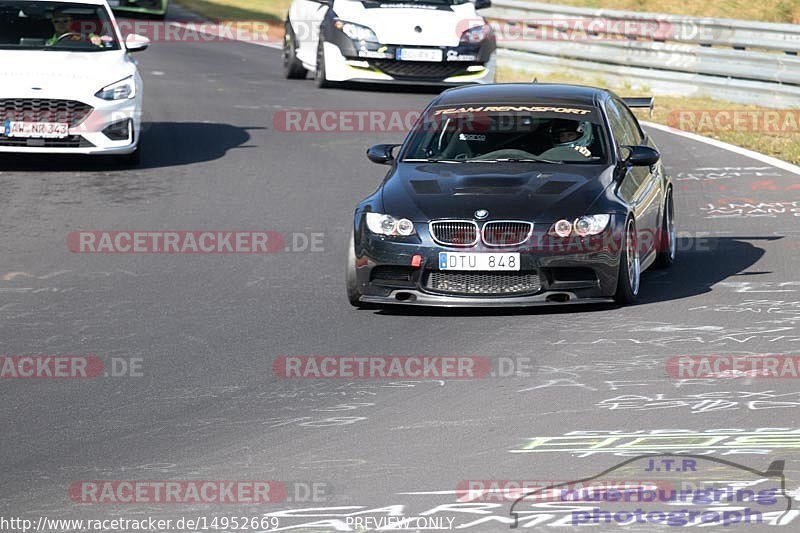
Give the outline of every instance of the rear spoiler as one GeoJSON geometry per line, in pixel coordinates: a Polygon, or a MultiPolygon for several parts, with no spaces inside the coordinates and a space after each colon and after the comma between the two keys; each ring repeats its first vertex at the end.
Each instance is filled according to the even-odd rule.
{"type": "Polygon", "coordinates": [[[630,97],[626,98],[622,98],[623,102],[630,108],[639,109],[649,109],[650,115],[652,117],[654,106],[654,97],[630,97]]]}

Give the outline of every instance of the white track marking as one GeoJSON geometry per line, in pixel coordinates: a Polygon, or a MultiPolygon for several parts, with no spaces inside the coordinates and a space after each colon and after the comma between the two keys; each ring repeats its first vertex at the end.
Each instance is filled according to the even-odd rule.
{"type": "Polygon", "coordinates": [[[707,137],[659,124],[642,121],[641,125],[676,135],[698,142],[706,144],[732,152],[754,159],[797,175],[800,175],[800,166],[795,165],[770,156],[707,137]]]}

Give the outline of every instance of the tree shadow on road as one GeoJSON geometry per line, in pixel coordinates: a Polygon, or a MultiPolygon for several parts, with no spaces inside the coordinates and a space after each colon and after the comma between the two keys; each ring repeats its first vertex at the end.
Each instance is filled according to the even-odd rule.
{"type": "Polygon", "coordinates": [[[54,154],[4,154],[0,161],[0,170],[23,172],[28,171],[43,172],[108,171],[131,171],[179,166],[210,161],[224,157],[229,150],[240,147],[251,139],[249,131],[265,129],[261,127],[245,128],[226,124],[195,122],[145,122],[142,126],[141,140],[142,158],[138,166],[130,167],[122,166],[111,156],[102,155],[54,154]]]}
{"type": "MultiPolygon", "coordinates": [[[[679,239],[677,260],[668,270],[649,270],[643,274],[639,298],[636,306],[643,306],[654,303],[684,299],[709,293],[715,284],[725,281],[748,281],[754,276],[770,273],[761,271],[748,271],[765,255],[765,250],[753,243],[781,240],[780,236],[763,237],[691,237],[679,239]]],[[[621,308],[614,303],[604,304],[564,304],[511,308],[445,308],[414,306],[388,306],[372,311],[386,315],[421,316],[489,316],[544,315],[568,313],[587,313],[602,312],[621,308]]]]}

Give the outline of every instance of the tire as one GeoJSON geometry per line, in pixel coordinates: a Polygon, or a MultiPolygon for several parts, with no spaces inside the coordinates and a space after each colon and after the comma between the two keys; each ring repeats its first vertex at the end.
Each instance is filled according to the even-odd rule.
{"type": "Polygon", "coordinates": [[[660,231],[658,246],[659,246],[658,253],[655,261],[654,266],[661,269],[670,267],[675,261],[677,245],[674,218],[674,203],[672,190],[670,189],[667,194],[667,198],[664,209],[660,231]]]}
{"type": "Polygon", "coordinates": [[[283,43],[283,52],[284,74],[287,79],[305,79],[307,75],[308,71],[296,57],[296,39],[292,28],[288,20],[285,24],[285,33],[283,43]]]}
{"type": "Polygon", "coordinates": [[[327,88],[331,86],[331,83],[326,78],[324,50],[323,41],[320,41],[318,46],[316,63],[315,80],[317,87],[322,88],[327,88]]]}
{"type": "Polygon", "coordinates": [[[348,300],[351,305],[357,308],[361,308],[364,307],[360,300],[362,294],[358,287],[356,271],[356,258],[354,244],[354,238],[352,235],[348,247],[346,270],[346,287],[348,300]]]}
{"type": "Polygon", "coordinates": [[[626,221],[620,256],[620,262],[617,289],[614,298],[617,303],[623,305],[629,305],[635,303],[638,295],[640,286],[641,266],[638,247],[638,240],[635,222],[631,217],[626,221]]]}

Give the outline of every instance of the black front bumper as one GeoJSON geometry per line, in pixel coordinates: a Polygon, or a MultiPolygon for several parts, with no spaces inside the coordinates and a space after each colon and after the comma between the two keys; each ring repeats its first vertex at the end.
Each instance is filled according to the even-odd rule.
{"type": "Polygon", "coordinates": [[[526,306],[550,304],[609,302],[616,291],[619,271],[621,235],[612,223],[611,228],[596,238],[566,241],[535,231],[528,243],[507,249],[489,248],[479,245],[468,248],[444,247],[434,243],[425,230],[418,225],[419,235],[398,239],[374,235],[366,230],[357,232],[355,243],[357,283],[364,303],[470,307],[526,306]],[[497,253],[516,252],[520,253],[520,270],[509,272],[473,272],[439,270],[439,252],[497,253]],[[419,267],[412,267],[412,259],[416,254],[423,257],[419,267]],[[441,283],[451,275],[454,283],[441,283]],[[461,291],[452,289],[460,286],[468,288],[461,291]]]}

